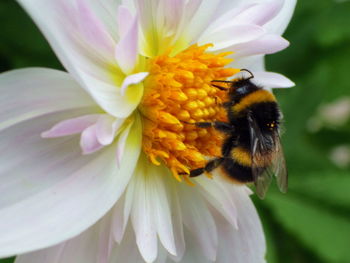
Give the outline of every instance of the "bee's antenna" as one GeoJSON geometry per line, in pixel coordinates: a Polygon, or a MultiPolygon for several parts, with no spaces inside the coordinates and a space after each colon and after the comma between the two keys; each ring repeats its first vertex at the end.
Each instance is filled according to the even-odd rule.
{"type": "Polygon", "coordinates": [[[213,84],[211,84],[212,86],[218,88],[220,90],[226,91],[230,89],[217,85],[213,84]]]}
{"type": "Polygon", "coordinates": [[[243,72],[242,71],[248,72],[251,76],[248,78],[246,79],[248,80],[254,78],[254,75],[250,70],[246,69],[242,69],[239,71],[243,72]]]}

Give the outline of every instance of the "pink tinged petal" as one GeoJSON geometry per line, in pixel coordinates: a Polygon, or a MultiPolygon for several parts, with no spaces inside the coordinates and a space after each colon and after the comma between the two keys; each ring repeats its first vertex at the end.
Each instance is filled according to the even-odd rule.
{"type": "Polygon", "coordinates": [[[78,169],[91,161],[91,157],[82,156],[79,146],[79,140],[78,136],[73,136],[49,140],[41,138],[40,134],[43,129],[47,129],[60,119],[65,119],[83,115],[87,113],[86,111],[69,110],[61,112],[48,114],[18,123],[0,132],[0,150],[2,153],[0,160],[0,174],[1,180],[0,191],[3,195],[0,201],[0,208],[4,206],[8,206],[34,195],[59,182],[64,179],[66,174],[74,173],[78,169]],[[18,191],[15,187],[19,187],[18,191]]]}
{"type": "Polygon", "coordinates": [[[134,20],[134,18],[130,12],[129,9],[123,6],[119,6],[118,9],[118,27],[119,35],[123,37],[124,36],[126,35],[131,27],[134,20]]]}
{"type": "Polygon", "coordinates": [[[277,35],[265,35],[265,36],[247,43],[235,45],[230,48],[233,50],[238,50],[231,56],[234,58],[238,58],[248,56],[263,54],[270,54],[275,53],[284,49],[289,46],[289,42],[285,39],[284,38],[277,35]]]}
{"type": "Polygon", "coordinates": [[[87,41],[98,48],[103,48],[109,51],[109,53],[112,53],[114,44],[112,39],[108,33],[105,27],[92,11],[85,0],[76,0],[77,4],[77,10],[76,15],[79,16],[78,21],[80,29],[87,41]]]}
{"type": "MultiPolygon", "coordinates": [[[[115,63],[114,53],[108,55],[108,59],[102,56],[99,48],[95,48],[77,39],[72,30],[76,28],[76,17],[68,16],[76,11],[74,1],[57,2],[42,0],[18,0],[35,20],[65,67],[75,79],[93,98],[105,111],[114,116],[119,116],[123,115],[124,111],[129,106],[123,107],[125,103],[115,91],[115,78],[121,78],[123,74],[117,70],[113,71],[114,78],[112,80],[111,67],[111,63],[115,63]],[[65,11],[63,6],[69,9],[65,11]]],[[[101,2],[95,2],[94,6],[100,11],[105,8],[101,8],[101,2]]],[[[106,19],[112,24],[116,22],[106,19]]]]}
{"type": "Polygon", "coordinates": [[[91,114],[93,115],[88,115],[82,116],[75,118],[62,121],[55,125],[49,130],[42,133],[41,136],[44,138],[52,138],[65,136],[80,133],[90,126],[96,123],[100,115],[96,114],[91,114]]]}
{"type": "Polygon", "coordinates": [[[132,123],[131,123],[124,129],[126,130],[122,131],[119,137],[117,142],[116,153],[116,157],[118,166],[122,165],[121,164],[121,161],[124,155],[124,153],[126,145],[126,141],[130,132],[131,126],[132,128],[132,123]]]}
{"type": "Polygon", "coordinates": [[[295,83],[291,81],[291,80],[280,74],[271,72],[254,72],[254,82],[255,82],[259,85],[269,88],[287,88],[295,86],[295,83]]]}
{"type": "Polygon", "coordinates": [[[131,86],[139,83],[143,81],[149,74],[148,72],[140,72],[138,73],[127,76],[124,80],[120,90],[121,95],[124,96],[126,95],[128,89],[131,88],[135,88],[131,86]]]}
{"type": "Polygon", "coordinates": [[[3,73],[0,78],[0,88],[1,92],[0,101],[0,130],[22,121],[39,116],[58,111],[91,107],[96,107],[94,102],[67,73],[55,70],[39,68],[31,68],[11,71],[3,73]]]}
{"type": "Polygon", "coordinates": [[[218,227],[219,246],[217,262],[228,263],[234,262],[237,263],[248,263],[265,262],[266,247],[264,235],[259,217],[251,200],[250,199],[245,186],[235,186],[227,184],[227,188],[230,189],[231,194],[236,204],[238,212],[238,229],[233,228],[221,215],[217,214],[215,216],[215,220],[218,227]]]}
{"type": "MultiPolygon", "coordinates": [[[[99,253],[99,242],[101,233],[106,228],[103,224],[106,219],[104,219],[85,231],[83,233],[72,239],[55,246],[37,251],[21,255],[17,257],[15,263],[96,263],[96,257],[99,253]]],[[[103,263],[105,262],[98,261],[98,263],[103,263]]]]}
{"type": "Polygon", "coordinates": [[[284,4],[282,9],[277,16],[266,24],[265,27],[266,28],[268,32],[280,35],[282,35],[287,27],[293,15],[297,0],[284,0],[284,4]]]}
{"type": "Polygon", "coordinates": [[[279,13],[283,6],[284,2],[284,0],[271,0],[273,1],[268,1],[257,4],[245,10],[235,17],[235,22],[240,23],[249,23],[259,25],[261,26],[265,24],[272,19],[279,13]]]}
{"type": "Polygon", "coordinates": [[[125,119],[123,118],[116,118],[107,114],[103,114],[105,115],[100,115],[100,116],[96,124],[96,134],[98,142],[103,145],[108,145],[112,143],[120,128],[124,123],[125,119]]]}
{"type": "Polygon", "coordinates": [[[203,254],[211,261],[215,261],[217,253],[218,239],[216,227],[214,220],[210,212],[203,199],[199,194],[194,192],[192,188],[191,189],[185,188],[189,186],[181,187],[179,194],[182,209],[182,213],[184,224],[194,237],[203,254]]]}
{"type": "Polygon", "coordinates": [[[254,25],[243,24],[241,25],[234,25],[229,27],[221,28],[221,30],[217,30],[214,32],[209,32],[199,39],[200,43],[205,43],[214,42],[214,46],[209,48],[212,51],[214,51],[226,48],[235,45],[248,42],[257,39],[264,35],[265,31],[262,27],[254,25]]]}
{"type": "Polygon", "coordinates": [[[140,152],[141,138],[141,121],[137,119],[128,139],[126,152],[121,167],[117,168],[114,155],[115,147],[110,147],[94,156],[81,156],[74,150],[78,148],[73,146],[72,140],[65,143],[61,141],[54,141],[61,147],[50,152],[41,152],[41,156],[36,154],[37,148],[42,143],[50,145],[54,140],[46,140],[40,139],[40,127],[46,127],[39,120],[48,121],[47,126],[52,125],[52,119],[47,116],[36,121],[32,120],[22,126],[18,125],[1,132],[1,139],[0,146],[4,147],[4,143],[13,143],[13,147],[9,147],[1,160],[7,162],[7,156],[15,155],[17,160],[29,160],[29,163],[21,162],[12,169],[5,169],[1,162],[0,174],[2,183],[1,187],[5,188],[1,193],[6,193],[7,186],[12,198],[1,199],[0,210],[1,219],[0,224],[0,258],[28,252],[57,244],[78,235],[92,225],[110,210],[122,194],[133,172],[140,152]],[[21,132],[30,143],[27,151],[20,146],[14,147],[18,140],[15,131],[21,132]],[[36,158],[28,157],[28,152],[34,154],[36,158]],[[33,137],[40,140],[28,139],[28,134],[33,137]]]}
{"type": "Polygon", "coordinates": [[[96,124],[94,124],[83,131],[81,135],[80,145],[84,154],[90,154],[95,152],[103,148],[104,146],[99,143],[97,139],[96,128],[97,127],[96,124]]]}
{"type": "Polygon", "coordinates": [[[138,57],[138,20],[137,15],[133,20],[125,35],[121,36],[121,38],[119,42],[115,48],[115,57],[119,65],[123,72],[127,75],[131,73],[134,69],[137,63],[138,57]]]}

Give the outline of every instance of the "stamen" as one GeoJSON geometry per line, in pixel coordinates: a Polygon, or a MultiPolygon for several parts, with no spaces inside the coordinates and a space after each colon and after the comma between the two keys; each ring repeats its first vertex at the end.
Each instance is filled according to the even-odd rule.
{"type": "Polygon", "coordinates": [[[149,61],[150,75],[145,81],[145,89],[144,96],[139,108],[143,116],[143,150],[148,156],[150,161],[157,166],[164,162],[178,181],[184,180],[190,184],[190,179],[182,174],[189,174],[191,170],[205,166],[208,158],[220,156],[223,137],[221,133],[212,128],[204,129],[188,123],[198,122],[226,121],[226,114],[221,104],[225,99],[228,93],[211,85],[211,80],[223,80],[239,72],[239,69],[223,68],[232,60],[225,58],[229,53],[212,54],[205,51],[211,44],[201,46],[194,45],[171,58],[168,52],[149,61]]]}

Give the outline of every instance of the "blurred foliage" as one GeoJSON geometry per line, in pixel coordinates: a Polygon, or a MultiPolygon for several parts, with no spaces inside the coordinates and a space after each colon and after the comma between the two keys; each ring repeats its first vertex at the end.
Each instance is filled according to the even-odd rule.
{"type": "MultiPolygon", "coordinates": [[[[285,74],[297,83],[295,88],[276,91],[285,117],[286,132],[282,138],[289,171],[290,185],[288,195],[282,195],[273,185],[265,201],[254,199],[263,222],[268,242],[268,263],[274,263],[350,263],[350,167],[339,168],[329,160],[330,150],[339,145],[350,145],[350,121],[339,127],[322,127],[315,132],[308,131],[308,121],[318,113],[318,108],[322,105],[350,95],[348,72],[350,68],[350,1],[308,0],[299,2],[294,17],[285,35],[292,45],[283,52],[267,57],[267,69],[285,74]]],[[[63,69],[47,43],[30,19],[13,0],[0,0],[0,15],[3,21],[0,36],[0,71],[17,68],[38,66],[63,69]]],[[[10,263],[13,259],[3,259],[0,263],[10,263]]]]}

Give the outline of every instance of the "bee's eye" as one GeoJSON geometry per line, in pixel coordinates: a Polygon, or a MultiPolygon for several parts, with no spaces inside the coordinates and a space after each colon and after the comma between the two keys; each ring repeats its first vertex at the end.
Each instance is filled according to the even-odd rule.
{"type": "Polygon", "coordinates": [[[271,123],[267,123],[267,127],[271,129],[273,129],[276,125],[276,123],[274,122],[269,122],[271,123]]]}

